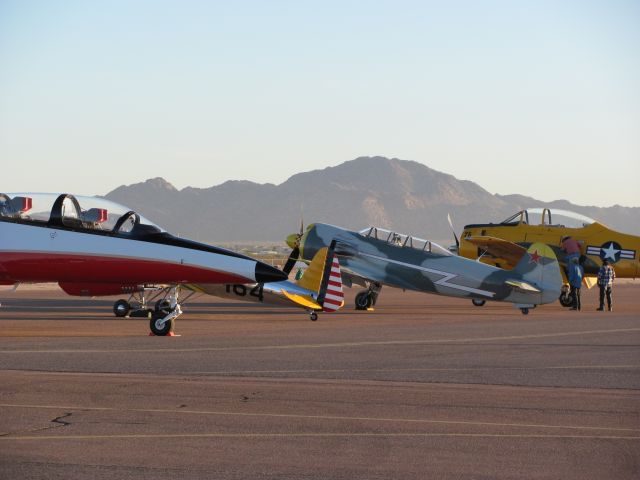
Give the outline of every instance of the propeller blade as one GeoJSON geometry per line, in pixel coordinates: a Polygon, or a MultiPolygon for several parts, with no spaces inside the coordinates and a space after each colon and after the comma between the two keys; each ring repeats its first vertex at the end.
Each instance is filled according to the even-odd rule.
{"type": "Polygon", "coordinates": [[[455,240],[456,246],[456,253],[460,252],[459,251],[460,243],[454,227],[453,224],[450,214],[448,212],[447,216],[449,225],[452,231],[455,240]]]}
{"type": "Polygon", "coordinates": [[[283,272],[288,275],[289,275],[299,258],[300,252],[300,243],[302,238],[304,234],[304,224],[302,207],[301,205],[300,220],[300,230],[298,234],[291,234],[286,238],[286,242],[292,249],[288,259],[283,268],[283,272]]]}
{"type": "Polygon", "coordinates": [[[295,247],[291,252],[289,257],[287,261],[282,270],[285,274],[289,275],[296,263],[298,259],[299,255],[299,247],[295,247]]]}

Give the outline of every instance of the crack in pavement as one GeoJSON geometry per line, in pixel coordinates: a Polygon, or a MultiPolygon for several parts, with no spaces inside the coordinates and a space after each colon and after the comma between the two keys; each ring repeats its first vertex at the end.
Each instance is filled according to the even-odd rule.
{"type": "Polygon", "coordinates": [[[12,432],[0,433],[0,437],[7,437],[12,435],[16,435],[28,433],[32,433],[44,431],[64,427],[71,425],[71,423],[62,419],[69,418],[72,414],[72,412],[68,412],[63,415],[53,418],[49,423],[54,425],[48,425],[44,427],[28,429],[24,429],[12,432]]]}

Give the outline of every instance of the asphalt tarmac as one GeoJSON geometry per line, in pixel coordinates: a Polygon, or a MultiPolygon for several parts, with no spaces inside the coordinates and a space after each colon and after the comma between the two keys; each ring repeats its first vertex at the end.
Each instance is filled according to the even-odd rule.
{"type": "Polygon", "coordinates": [[[58,291],[24,289],[0,295],[0,478],[121,479],[496,479],[640,479],[640,284],[617,285],[613,312],[596,312],[596,290],[583,293],[583,312],[568,311],[557,303],[532,310],[526,317],[507,303],[473,307],[469,301],[384,289],[374,312],[355,312],[349,307],[311,322],[301,309],[270,308],[202,296],[187,304],[175,327],[179,337],[149,337],[146,319],[116,319],[111,311],[113,301],[71,298],[58,291]]]}

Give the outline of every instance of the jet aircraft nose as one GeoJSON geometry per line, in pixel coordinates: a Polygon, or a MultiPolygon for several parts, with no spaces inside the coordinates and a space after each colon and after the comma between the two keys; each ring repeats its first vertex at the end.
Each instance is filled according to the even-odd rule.
{"type": "Polygon", "coordinates": [[[255,273],[255,278],[258,283],[264,283],[277,282],[287,280],[288,276],[280,270],[267,264],[260,262],[256,262],[255,273]]]}

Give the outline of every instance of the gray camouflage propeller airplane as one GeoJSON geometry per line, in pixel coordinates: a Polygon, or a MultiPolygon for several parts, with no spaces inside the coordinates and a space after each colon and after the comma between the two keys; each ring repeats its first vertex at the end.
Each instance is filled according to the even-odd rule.
{"type": "Polygon", "coordinates": [[[317,223],[309,225],[304,233],[288,235],[287,244],[293,249],[291,256],[308,262],[318,250],[335,242],[335,253],[340,259],[343,284],[350,286],[355,283],[368,288],[355,296],[356,310],[368,309],[374,305],[383,285],[435,294],[472,299],[478,306],[488,300],[511,302],[525,314],[537,305],[553,302],[558,298],[562,284],[562,279],[556,256],[546,244],[534,243],[513,270],[506,270],[454,255],[450,251],[431,241],[374,227],[357,232],[326,224],[317,223]]]}

